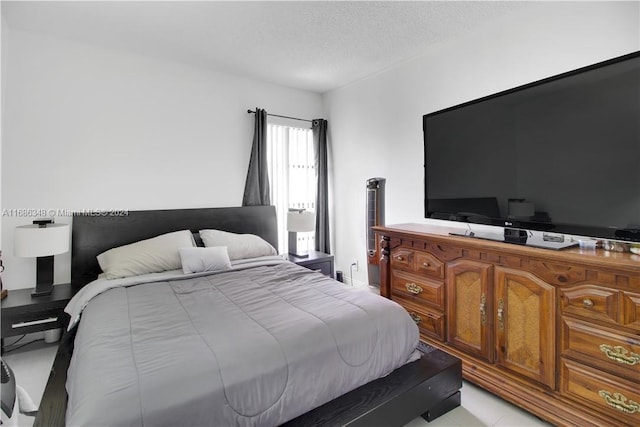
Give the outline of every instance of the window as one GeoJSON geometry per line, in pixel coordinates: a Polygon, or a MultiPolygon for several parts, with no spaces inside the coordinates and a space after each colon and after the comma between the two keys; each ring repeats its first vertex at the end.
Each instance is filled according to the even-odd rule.
{"type": "MultiPolygon", "coordinates": [[[[288,252],[287,212],[290,208],[303,209],[315,212],[316,185],[315,155],[314,157],[312,130],[272,124],[267,124],[267,154],[271,201],[276,207],[278,222],[278,246],[282,254],[288,252]]],[[[313,250],[315,246],[314,232],[296,234],[298,238],[297,246],[298,250],[313,250]]]]}

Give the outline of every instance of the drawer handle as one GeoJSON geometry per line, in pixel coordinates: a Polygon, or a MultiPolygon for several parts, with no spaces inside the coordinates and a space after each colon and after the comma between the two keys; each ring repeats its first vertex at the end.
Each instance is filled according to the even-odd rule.
{"type": "Polygon", "coordinates": [[[634,414],[640,412],[640,404],[632,400],[630,400],[625,396],[623,394],[614,392],[614,393],[604,390],[599,390],[598,394],[603,398],[606,404],[618,411],[629,414],[634,414]]]}
{"type": "Polygon", "coordinates": [[[504,329],[504,314],[503,316],[504,308],[504,304],[503,299],[500,299],[498,303],[497,317],[499,322],[499,329],[502,330],[504,329]]]}
{"type": "Polygon", "coordinates": [[[484,325],[485,325],[486,321],[486,295],[482,293],[480,307],[481,320],[481,324],[484,325]]]}
{"type": "Polygon", "coordinates": [[[417,324],[419,324],[422,320],[422,318],[420,316],[413,312],[411,312],[409,313],[413,321],[417,324]]]}
{"type": "Polygon", "coordinates": [[[583,301],[583,306],[587,308],[592,308],[594,306],[594,302],[590,299],[589,298],[585,298],[583,301]]]}
{"type": "Polygon", "coordinates": [[[53,318],[41,319],[32,321],[22,322],[10,325],[14,329],[16,329],[30,326],[49,323],[53,323],[58,321],[58,317],[51,317],[53,318]]]}
{"type": "Polygon", "coordinates": [[[634,366],[632,365],[640,364],[640,355],[632,352],[628,350],[621,346],[614,346],[603,344],[602,343],[599,347],[602,352],[610,359],[622,364],[629,365],[634,366]]]}
{"type": "Polygon", "coordinates": [[[418,285],[417,285],[414,283],[406,283],[406,287],[407,291],[415,295],[417,295],[423,292],[423,288],[418,285]]]}
{"type": "Polygon", "coordinates": [[[400,261],[404,261],[404,258],[401,256],[396,256],[396,258],[395,256],[396,260],[400,261]]]}
{"type": "Polygon", "coordinates": [[[431,266],[428,262],[424,262],[423,265],[423,267],[428,268],[431,266]]]}

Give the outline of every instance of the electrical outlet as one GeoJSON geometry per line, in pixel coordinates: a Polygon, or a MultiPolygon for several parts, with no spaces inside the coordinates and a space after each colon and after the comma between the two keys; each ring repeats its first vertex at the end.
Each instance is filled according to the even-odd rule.
{"type": "Polygon", "coordinates": [[[351,265],[351,267],[355,266],[355,271],[359,271],[358,259],[357,261],[357,259],[353,259],[351,265]]]}

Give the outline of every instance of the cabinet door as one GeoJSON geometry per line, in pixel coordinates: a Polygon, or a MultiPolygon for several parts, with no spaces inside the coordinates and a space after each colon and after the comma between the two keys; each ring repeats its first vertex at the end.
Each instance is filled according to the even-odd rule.
{"type": "Polygon", "coordinates": [[[495,323],[497,356],[497,364],[533,379],[552,388],[555,384],[555,288],[530,273],[501,267],[495,267],[495,303],[496,319],[495,323]]]}
{"type": "Polygon", "coordinates": [[[447,264],[446,282],[447,288],[447,337],[449,344],[461,350],[488,361],[493,361],[492,328],[492,297],[490,285],[492,278],[492,265],[466,260],[458,260],[447,264]]]}

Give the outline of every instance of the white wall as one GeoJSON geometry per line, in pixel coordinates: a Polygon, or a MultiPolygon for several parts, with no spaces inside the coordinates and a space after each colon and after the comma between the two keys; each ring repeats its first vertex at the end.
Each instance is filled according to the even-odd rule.
{"type": "Polygon", "coordinates": [[[635,51],[640,50],[640,4],[636,2],[558,2],[549,4],[554,9],[527,15],[522,21],[506,23],[435,47],[426,55],[369,78],[325,94],[325,100],[334,165],[334,201],[336,269],[348,272],[351,259],[359,259],[360,270],[354,274],[355,283],[366,282],[365,199],[365,179],[378,176],[386,178],[386,223],[425,222],[423,211],[423,148],[422,115],[543,78],[635,51]]]}
{"type": "MultiPolygon", "coordinates": [[[[2,28],[2,89],[1,206],[3,210],[26,208],[51,209],[142,209],[240,205],[253,129],[253,118],[245,109],[259,106],[275,113],[311,118],[325,116],[329,121],[333,218],[333,246],[338,268],[348,274],[351,259],[359,259],[360,271],[355,274],[356,282],[366,282],[364,203],[366,179],[377,176],[387,177],[387,223],[419,222],[423,220],[422,114],[640,49],[640,8],[638,2],[553,2],[553,11],[529,15],[521,21],[494,27],[435,47],[426,55],[322,96],[189,66],[29,33],[2,28]]],[[[13,227],[31,222],[32,217],[2,216],[0,231],[6,271],[2,278],[7,289],[31,287],[35,280],[35,260],[12,258],[13,227]]],[[[69,254],[56,256],[56,281],[69,280],[69,254]]]]}
{"type": "MultiPolygon", "coordinates": [[[[2,148],[2,247],[6,270],[2,280],[7,289],[31,287],[35,282],[35,260],[13,258],[13,229],[34,219],[31,215],[21,216],[13,209],[140,209],[237,206],[241,204],[253,133],[254,116],[245,112],[258,106],[274,113],[307,118],[322,117],[322,96],[199,68],[10,29],[8,33],[8,50],[2,52],[3,90],[2,95],[4,122],[2,148]]],[[[70,257],[69,253],[55,257],[56,282],[69,281],[70,257]]],[[[69,222],[70,218],[60,217],[56,222],[69,222]]]]}
{"type": "MultiPolygon", "coordinates": [[[[9,31],[4,16],[0,13],[0,56],[1,58],[0,63],[5,63],[8,53],[8,33],[9,31]]],[[[5,125],[5,110],[4,95],[0,99],[0,141],[4,139],[5,125]]],[[[1,93],[4,93],[6,89],[6,75],[3,69],[0,69],[0,83],[1,93]]],[[[2,167],[2,144],[0,144],[0,187],[1,189],[2,175],[1,171],[2,167]]],[[[2,228],[0,225],[0,243],[2,238],[2,228]]],[[[2,199],[0,196],[0,212],[2,208],[2,199]]],[[[2,3],[0,3],[0,11],[2,10],[2,3]]]]}

